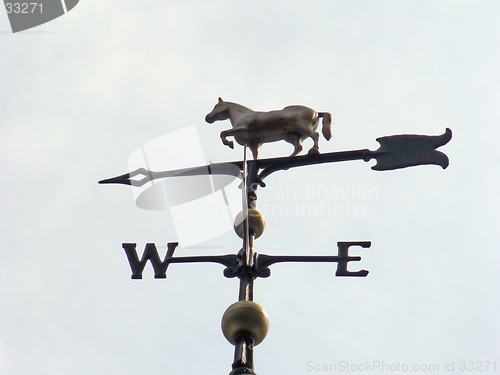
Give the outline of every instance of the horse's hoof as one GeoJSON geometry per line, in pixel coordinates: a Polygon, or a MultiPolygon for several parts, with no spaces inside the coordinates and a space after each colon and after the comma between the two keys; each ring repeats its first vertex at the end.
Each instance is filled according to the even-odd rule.
{"type": "Polygon", "coordinates": [[[228,144],[228,146],[232,149],[234,149],[234,145],[233,141],[229,141],[228,144]]]}
{"type": "Polygon", "coordinates": [[[314,147],[312,148],[308,151],[309,156],[310,155],[319,155],[320,153],[319,149],[314,147]]]}

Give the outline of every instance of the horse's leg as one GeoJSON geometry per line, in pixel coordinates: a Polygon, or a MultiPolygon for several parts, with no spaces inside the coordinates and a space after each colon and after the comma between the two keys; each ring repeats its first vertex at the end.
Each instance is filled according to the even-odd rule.
{"type": "Polygon", "coordinates": [[[222,131],[220,134],[221,139],[224,145],[228,146],[232,149],[234,148],[234,144],[233,141],[229,141],[225,138],[228,136],[234,136],[234,135],[231,128],[230,130],[222,131]]]}
{"type": "Polygon", "coordinates": [[[313,140],[314,143],[312,148],[308,151],[308,154],[319,154],[319,133],[314,131],[311,131],[311,133],[309,135],[313,140]]]}
{"type": "Polygon", "coordinates": [[[285,140],[290,143],[294,145],[294,150],[290,157],[295,156],[303,150],[302,143],[301,145],[301,140],[299,135],[295,133],[292,133],[288,134],[285,140]]]}
{"type": "Polygon", "coordinates": [[[295,148],[293,153],[289,156],[295,156],[300,153],[303,149],[302,142],[301,144],[301,140],[298,136],[296,143],[294,144],[295,148]]]}

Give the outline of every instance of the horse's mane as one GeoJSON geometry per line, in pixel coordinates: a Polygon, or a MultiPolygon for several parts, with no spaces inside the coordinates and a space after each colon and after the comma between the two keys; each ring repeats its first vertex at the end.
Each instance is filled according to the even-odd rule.
{"type": "Polygon", "coordinates": [[[225,103],[233,106],[237,111],[242,112],[252,111],[253,113],[253,110],[247,107],[237,103],[231,102],[225,102],[225,103]]]}

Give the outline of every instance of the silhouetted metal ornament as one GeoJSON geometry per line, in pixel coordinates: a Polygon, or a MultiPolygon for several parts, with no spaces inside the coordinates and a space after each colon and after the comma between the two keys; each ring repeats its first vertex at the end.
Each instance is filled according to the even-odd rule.
{"type": "Polygon", "coordinates": [[[333,116],[327,112],[317,112],[310,108],[300,105],[292,105],[279,110],[275,110],[267,112],[254,111],[240,104],[224,101],[220,98],[210,113],[206,115],[205,119],[207,123],[223,120],[230,120],[232,128],[224,131],[220,134],[223,144],[234,149],[234,142],[226,140],[228,136],[232,136],[241,145],[248,146],[252,152],[254,159],[258,158],[258,149],[264,143],[283,140],[293,145],[295,149],[290,156],[295,156],[303,150],[302,141],[308,138],[312,139],[313,145],[309,152],[311,154],[319,154],[319,134],[315,131],[318,127],[320,119],[322,123],[322,134],[326,140],[330,140],[332,136],[331,124],[333,116]]]}
{"type": "Polygon", "coordinates": [[[256,112],[235,103],[225,102],[220,99],[212,111],[205,117],[208,123],[229,118],[234,128],[221,133],[221,139],[226,146],[233,147],[233,142],[227,140],[226,136],[233,136],[238,143],[248,145],[253,153],[254,160],[246,162],[246,148],[243,161],[224,162],[169,171],[150,171],[144,168],[98,182],[102,184],[116,183],[140,187],[156,179],[176,177],[222,174],[239,177],[243,175],[244,203],[243,211],[235,219],[234,228],[237,235],[243,239],[243,248],[236,254],[179,257],[173,255],[178,243],[168,243],[166,255],[162,261],[154,243],[148,243],[140,260],[134,243],[122,243],[132,271],[132,279],[140,279],[148,261],[152,264],[156,278],[166,278],[166,273],[170,264],[207,262],[218,263],[224,266],[224,276],[231,278],[237,277],[240,281],[238,301],[227,308],[222,318],[221,327],[224,335],[235,348],[231,375],[255,375],[253,361],[253,347],[263,341],[269,331],[269,319],[263,307],[253,301],[253,283],[256,278],[265,278],[271,275],[270,266],[276,263],[291,262],[328,262],[337,263],[335,277],[367,277],[368,271],[363,269],[355,271],[347,268],[349,263],[359,261],[361,257],[348,254],[351,247],[370,248],[370,241],[337,242],[337,255],[267,255],[254,252],[254,240],[263,234],[266,222],[260,212],[256,210],[257,188],[266,186],[264,179],[274,172],[302,166],[354,160],[376,160],[373,170],[382,171],[431,164],[447,168],[449,163],[448,157],[436,149],[450,142],[453,133],[448,129],[441,135],[434,136],[405,134],[376,138],[381,147],[374,151],[366,149],[319,154],[318,133],[314,133],[321,117],[323,124],[323,134],[327,140],[331,137],[331,115],[326,112],[317,112],[304,106],[291,106],[279,111],[256,112]],[[257,159],[258,149],[262,143],[285,139],[296,147],[291,157],[257,159]],[[300,141],[309,136],[313,139],[314,144],[308,155],[296,156],[302,149],[300,141]]]}

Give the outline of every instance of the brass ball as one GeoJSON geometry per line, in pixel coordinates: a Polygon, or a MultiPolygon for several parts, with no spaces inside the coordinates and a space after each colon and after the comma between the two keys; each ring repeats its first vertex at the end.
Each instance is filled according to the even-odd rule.
{"type": "Polygon", "coordinates": [[[236,344],[236,340],[240,334],[247,334],[252,337],[254,341],[254,345],[257,345],[263,341],[267,334],[269,329],[269,319],[265,311],[262,306],[252,301],[239,301],[229,306],[223,315],[222,320],[221,327],[224,335],[229,342],[234,345],[236,344]]]}
{"type": "MultiPolygon", "coordinates": [[[[265,228],[265,221],[262,215],[258,210],[249,207],[248,212],[248,217],[249,231],[254,234],[255,238],[257,238],[261,236],[265,228]]],[[[243,226],[244,216],[243,212],[239,212],[236,216],[234,224],[234,228],[236,233],[240,238],[244,238],[244,233],[243,226]]]]}

